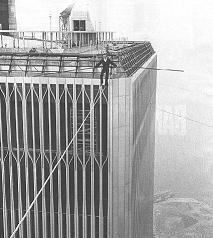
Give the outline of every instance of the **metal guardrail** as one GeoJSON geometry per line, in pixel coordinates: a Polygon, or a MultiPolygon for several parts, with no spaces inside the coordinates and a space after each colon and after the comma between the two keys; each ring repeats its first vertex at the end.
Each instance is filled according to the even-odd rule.
{"type": "Polygon", "coordinates": [[[12,31],[0,30],[0,47],[3,48],[33,48],[33,47],[46,49],[51,48],[57,48],[70,49],[74,47],[78,47],[94,45],[98,44],[102,42],[106,42],[113,41],[113,32],[103,31],[12,31]]]}

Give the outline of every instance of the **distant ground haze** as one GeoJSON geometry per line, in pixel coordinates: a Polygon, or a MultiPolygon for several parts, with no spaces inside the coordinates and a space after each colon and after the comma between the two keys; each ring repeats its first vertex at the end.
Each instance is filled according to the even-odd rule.
{"type": "Polygon", "coordinates": [[[166,50],[159,47],[159,65],[164,64],[166,60],[168,65],[173,65],[177,65],[186,71],[182,73],[158,72],[157,102],[156,141],[155,187],[156,191],[171,190],[179,197],[188,197],[197,199],[205,202],[213,206],[213,126],[213,82],[211,76],[213,72],[211,62],[213,62],[212,51],[212,47],[208,46],[204,44],[200,44],[198,48],[179,50],[176,57],[168,59],[166,50]],[[168,114],[159,110],[159,108],[174,113],[178,113],[183,116],[202,123],[202,124],[179,118],[177,116],[168,114]],[[174,129],[174,123],[180,131],[174,129]]]}

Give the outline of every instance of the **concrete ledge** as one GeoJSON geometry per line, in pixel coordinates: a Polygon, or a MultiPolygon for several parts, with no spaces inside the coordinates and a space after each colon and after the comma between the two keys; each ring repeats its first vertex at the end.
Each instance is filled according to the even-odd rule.
{"type": "Polygon", "coordinates": [[[1,77],[0,75],[0,83],[25,83],[32,84],[30,83],[37,84],[67,84],[92,85],[99,85],[100,83],[100,79],[96,79],[80,78],[62,78],[44,77],[1,77]]]}

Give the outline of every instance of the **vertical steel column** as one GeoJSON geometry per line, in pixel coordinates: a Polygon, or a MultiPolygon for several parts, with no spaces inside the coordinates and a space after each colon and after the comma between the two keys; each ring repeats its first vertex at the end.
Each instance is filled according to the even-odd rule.
{"type": "Polygon", "coordinates": [[[45,44],[44,41],[45,37],[45,33],[43,31],[42,34],[42,42],[43,50],[45,48],[45,44]]]}
{"type": "Polygon", "coordinates": [[[59,42],[61,42],[61,35],[60,26],[59,26],[58,39],[59,42]]]}
{"type": "Polygon", "coordinates": [[[102,33],[98,32],[99,42],[101,42],[101,34],[102,33]]]}
{"type": "Polygon", "coordinates": [[[3,35],[1,33],[1,45],[2,49],[4,46],[3,39],[3,35]]]}
{"type": "MultiPolygon", "coordinates": [[[[18,214],[19,222],[22,218],[22,203],[21,190],[22,192],[21,185],[21,170],[20,163],[21,159],[20,154],[19,132],[18,128],[19,124],[18,113],[18,106],[17,89],[17,84],[14,84],[15,102],[15,115],[16,133],[17,151],[17,167],[18,191],[18,214]]],[[[23,225],[21,225],[19,231],[19,237],[22,238],[23,236],[23,225]]]]}
{"type": "MultiPolygon", "coordinates": [[[[74,220],[75,234],[75,238],[79,238],[79,223],[78,204],[78,177],[77,164],[78,160],[77,155],[77,135],[74,139],[73,143],[74,161],[74,194],[75,192],[74,197],[74,220]]],[[[73,137],[77,132],[77,106],[76,87],[76,82],[74,82],[73,87],[73,137]]]]}
{"type": "MultiPolygon", "coordinates": [[[[67,150],[66,155],[66,236],[67,238],[71,238],[71,223],[70,206],[70,186],[69,179],[70,181],[69,165],[70,167],[69,158],[69,150],[67,150]]],[[[66,137],[66,148],[67,148],[69,143],[69,139],[68,134],[69,136],[68,118],[68,89],[67,84],[66,82],[64,86],[65,94],[65,119],[66,137]]]]}
{"type": "Polygon", "coordinates": [[[73,33],[71,31],[71,49],[73,45],[73,33]]]}
{"type": "Polygon", "coordinates": [[[110,31],[110,39],[112,43],[113,41],[113,35],[110,31]]]}
{"type": "Polygon", "coordinates": [[[90,36],[89,38],[90,34],[91,33],[87,33],[86,36],[87,44],[89,47],[90,43],[90,36]]]}
{"type": "Polygon", "coordinates": [[[90,108],[91,112],[90,117],[90,142],[91,160],[91,238],[95,238],[95,212],[94,195],[94,163],[95,157],[94,140],[94,99],[93,84],[91,84],[91,101],[90,108]]]}
{"type": "Polygon", "coordinates": [[[8,222],[7,217],[8,217],[7,213],[6,198],[6,194],[5,183],[6,179],[5,176],[4,159],[4,146],[3,142],[2,127],[2,114],[1,107],[2,103],[0,100],[0,133],[1,151],[1,169],[2,177],[1,175],[2,183],[2,191],[3,209],[3,220],[4,234],[4,238],[7,238],[8,236],[8,222]]]}
{"type": "MultiPolygon", "coordinates": [[[[48,114],[49,132],[48,130],[49,136],[49,165],[50,175],[52,172],[53,165],[52,150],[52,134],[51,130],[52,126],[51,117],[51,91],[50,84],[47,85],[48,99],[48,114]]],[[[51,176],[50,179],[50,232],[51,238],[53,238],[55,237],[55,233],[54,216],[54,203],[53,198],[54,194],[53,187],[53,176],[51,176]]]]}
{"type": "Polygon", "coordinates": [[[56,39],[55,40],[57,45],[59,43],[58,38],[58,31],[57,33],[56,31],[55,36],[56,39]]]}
{"type": "Polygon", "coordinates": [[[13,48],[16,48],[15,40],[15,36],[13,34],[13,48]]]}
{"type": "Polygon", "coordinates": [[[112,127],[113,109],[113,102],[112,100],[113,96],[113,92],[112,85],[109,85],[108,90],[108,118],[107,116],[108,123],[107,121],[108,129],[108,139],[107,137],[108,147],[107,151],[108,153],[108,203],[107,222],[107,238],[112,238],[112,201],[113,203],[112,196],[112,159],[111,161],[112,155],[113,146],[112,131],[112,127]]]}
{"type": "MultiPolygon", "coordinates": [[[[56,87],[56,100],[55,104],[56,108],[56,151],[57,149],[56,154],[57,160],[59,160],[61,154],[60,137],[60,106],[59,89],[59,85],[57,80],[56,87]]],[[[62,193],[61,184],[61,163],[59,163],[58,168],[58,237],[61,238],[63,237],[63,223],[62,204],[61,191],[62,193]]]]}
{"type": "Polygon", "coordinates": [[[82,33],[81,36],[81,45],[83,48],[84,44],[84,33],[82,33]]]}
{"type": "MultiPolygon", "coordinates": [[[[27,133],[28,135],[27,126],[27,122],[26,105],[26,96],[25,85],[23,81],[22,83],[22,110],[23,126],[22,124],[23,132],[24,151],[25,165],[25,181],[26,199],[26,210],[28,209],[30,204],[29,197],[29,176],[28,159],[29,159],[28,154],[28,144],[27,133]]],[[[29,213],[26,218],[27,228],[27,237],[31,238],[30,219],[30,213],[29,213]]]]}
{"type": "MultiPolygon", "coordinates": [[[[32,127],[33,151],[33,173],[34,191],[34,198],[37,194],[37,170],[36,165],[37,161],[36,154],[35,137],[35,122],[34,105],[33,89],[33,85],[32,82],[30,86],[31,94],[31,101],[32,115],[31,113],[32,119],[32,127]]],[[[34,215],[35,233],[35,237],[39,237],[39,230],[38,225],[39,227],[38,220],[38,203],[36,199],[34,206],[34,215]]]]}
{"type": "Polygon", "coordinates": [[[102,90],[102,86],[99,86],[100,95],[99,104],[99,117],[100,123],[99,132],[100,132],[99,136],[100,142],[100,148],[99,146],[100,151],[100,155],[99,170],[99,238],[103,238],[103,196],[102,198],[103,192],[103,183],[102,176],[103,176],[102,172],[103,166],[102,149],[102,90]]]}
{"type": "MultiPolygon", "coordinates": [[[[86,154],[85,147],[85,122],[82,127],[83,135],[83,161],[82,165],[83,169],[83,238],[87,238],[87,223],[86,206],[86,163],[85,152],[86,154]]],[[[82,122],[84,121],[85,115],[85,99],[84,101],[85,93],[85,87],[86,86],[82,85],[82,122]]]]}
{"type": "Polygon", "coordinates": [[[14,186],[13,181],[13,177],[12,160],[12,149],[11,132],[11,128],[10,111],[10,99],[9,84],[10,83],[6,82],[6,113],[7,131],[7,138],[9,157],[9,162],[10,184],[10,205],[11,223],[11,234],[15,229],[15,221],[14,204],[14,197],[13,188],[14,186]]]}
{"type": "Polygon", "coordinates": [[[18,44],[18,48],[20,48],[20,32],[18,32],[17,35],[18,39],[17,40],[18,44]]]}
{"type": "MultiPolygon", "coordinates": [[[[43,118],[43,102],[42,89],[42,85],[40,81],[39,83],[39,129],[40,143],[40,147],[41,169],[42,185],[44,184],[45,180],[45,170],[44,168],[45,164],[44,159],[45,161],[44,150],[44,137],[43,118]]],[[[42,233],[42,237],[47,237],[47,225],[46,216],[46,212],[45,189],[42,192],[42,229],[43,227],[42,233]]]]}
{"type": "Polygon", "coordinates": [[[99,31],[97,34],[98,40],[98,44],[100,45],[101,40],[99,31]]]}
{"type": "Polygon", "coordinates": [[[24,32],[22,32],[23,36],[22,34],[23,38],[22,39],[23,41],[23,47],[25,50],[25,39],[24,32]]]}
{"type": "Polygon", "coordinates": [[[47,32],[44,32],[45,43],[45,47],[47,50],[47,32]]]}
{"type": "Polygon", "coordinates": [[[79,33],[79,51],[80,53],[81,45],[81,33],[79,33]]]}
{"type": "Polygon", "coordinates": [[[103,32],[104,42],[106,45],[107,37],[107,32],[103,32]]]}
{"type": "Polygon", "coordinates": [[[68,32],[68,49],[70,49],[71,48],[70,43],[70,32],[68,32]]]}
{"type": "Polygon", "coordinates": [[[50,36],[51,46],[50,46],[52,50],[53,46],[53,32],[50,32],[50,36]]]}

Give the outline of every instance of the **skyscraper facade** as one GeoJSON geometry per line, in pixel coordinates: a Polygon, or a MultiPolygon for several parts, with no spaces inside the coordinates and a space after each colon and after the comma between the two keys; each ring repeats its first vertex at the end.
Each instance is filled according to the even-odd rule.
{"type": "MultiPolygon", "coordinates": [[[[150,42],[113,41],[113,32],[95,31],[88,14],[71,12],[70,25],[74,28],[62,27],[62,31],[46,32],[16,32],[14,38],[11,33],[2,35],[0,41],[0,164],[0,237],[7,238],[11,236],[22,238],[73,238],[142,238],[153,238],[152,230],[154,163],[154,141],[156,74],[157,57],[150,42]],[[110,68],[109,86],[100,85],[100,69],[95,66],[101,60],[104,50],[117,65],[117,70],[110,68]]],[[[2,29],[16,29],[14,0],[0,0],[1,7],[0,22],[2,29]]]]}

